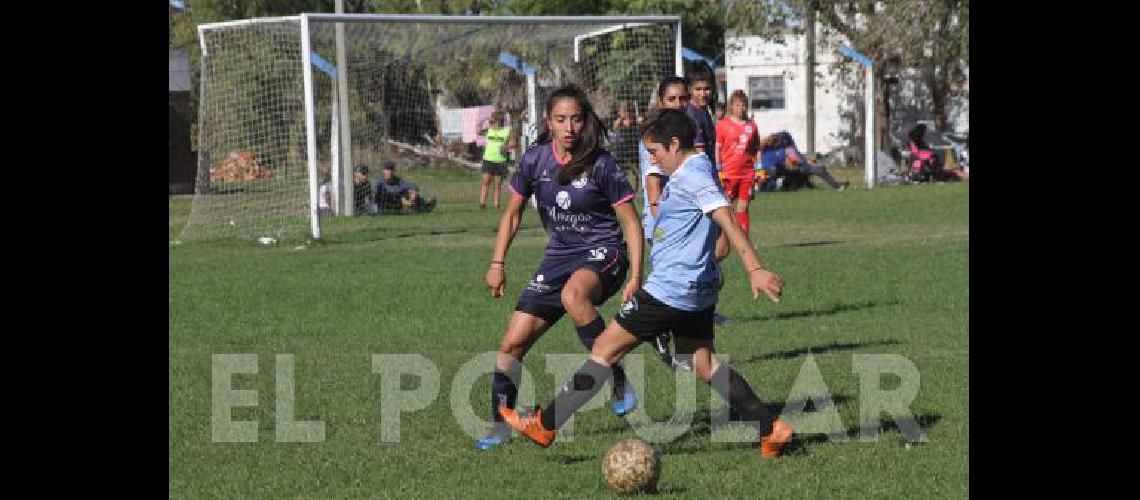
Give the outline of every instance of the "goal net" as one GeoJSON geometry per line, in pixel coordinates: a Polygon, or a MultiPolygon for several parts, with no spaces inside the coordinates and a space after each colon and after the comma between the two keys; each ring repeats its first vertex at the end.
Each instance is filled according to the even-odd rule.
{"type": "Polygon", "coordinates": [[[308,14],[200,25],[201,60],[198,173],[191,215],[179,239],[244,238],[300,239],[326,236],[384,225],[390,217],[410,213],[430,217],[479,208],[484,137],[479,134],[493,113],[500,110],[520,147],[509,151],[502,200],[509,196],[508,179],[544,114],[543,100],[554,88],[572,83],[584,88],[611,133],[609,147],[624,168],[636,169],[635,128],[614,125],[621,109],[634,121],[648,114],[656,84],[665,76],[680,74],[680,40],[678,16],[606,17],[501,17],[308,14]],[[377,185],[387,162],[395,163],[395,174],[417,187],[423,203],[377,199],[377,185]]]}

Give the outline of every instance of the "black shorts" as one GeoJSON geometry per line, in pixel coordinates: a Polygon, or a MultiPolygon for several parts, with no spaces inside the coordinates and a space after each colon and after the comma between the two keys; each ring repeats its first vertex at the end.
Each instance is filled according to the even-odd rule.
{"type": "Polygon", "coordinates": [[[497,163],[486,160],[483,160],[481,169],[482,173],[500,176],[505,178],[507,170],[507,164],[505,161],[501,163],[497,163]]]}
{"type": "Polygon", "coordinates": [[[711,340],[715,337],[713,316],[715,311],[715,306],[697,311],[687,311],[675,308],[661,302],[643,289],[639,289],[629,301],[623,303],[615,319],[620,326],[645,342],[662,333],[671,332],[678,340],[678,348],[681,344],[680,339],[701,340],[711,340]]]}
{"type": "MultiPolygon", "coordinates": [[[[602,288],[601,300],[594,303],[595,306],[601,305],[622,288],[628,271],[629,263],[623,247],[606,246],[590,249],[584,249],[579,253],[563,256],[545,256],[518,299],[516,310],[535,314],[534,308],[527,308],[526,304],[536,304],[548,307],[542,309],[556,308],[563,311],[561,293],[565,284],[573,273],[580,269],[591,269],[598,275],[602,288]]],[[[552,324],[560,314],[551,321],[552,314],[536,314],[552,324]]]]}

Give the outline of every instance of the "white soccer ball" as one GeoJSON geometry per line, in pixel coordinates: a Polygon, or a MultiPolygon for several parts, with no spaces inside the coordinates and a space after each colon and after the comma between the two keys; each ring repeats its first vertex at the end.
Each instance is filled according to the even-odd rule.
{"type": "Polygon", "coordinates": [[[654,448],[644,441],[634,438],[618,441],[605,455],[602,462],[602,469],[606,486],[616,492],[622,494],[652,492],[656,490],[661,470],[660,455],[654,448]]]}

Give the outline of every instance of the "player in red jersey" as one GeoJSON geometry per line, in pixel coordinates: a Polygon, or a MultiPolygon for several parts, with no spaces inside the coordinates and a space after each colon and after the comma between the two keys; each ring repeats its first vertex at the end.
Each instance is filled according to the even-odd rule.
{"type": "Polygon", "coordinates": [[[720,175],[726,196],[735,206],[736,216],[743,230],[747,233],[750,227],[749,208],[754,178],[754,167],[759,146],[759,137],[757,124],[746,114],[747,106],[747,97],[743,90],[734,90],[729,98],[728,115],[716,123],[716,146],[718,150],[716,156],[722,164],[720,175]]]}

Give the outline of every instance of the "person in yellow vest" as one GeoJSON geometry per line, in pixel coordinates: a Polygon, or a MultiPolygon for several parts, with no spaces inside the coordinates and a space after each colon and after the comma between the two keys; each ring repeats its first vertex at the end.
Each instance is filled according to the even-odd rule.
{"type": "Polygon", "coordinates": [[[494,196],[492,200],[494,208],[498,208],[500,204],[502,182],[507,170],[507,150],[513,147],[516,140],[511,132],[511,128],[505,125],[504,111],[495,111],[492,115],[488,126],[480,131],[480,135],[484,135],[486,140],[482,163],[482,181],[480,195],[480,208],[485,210],[489,185],[493,183],[494,196]]]}

